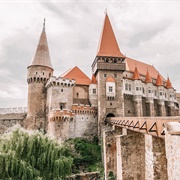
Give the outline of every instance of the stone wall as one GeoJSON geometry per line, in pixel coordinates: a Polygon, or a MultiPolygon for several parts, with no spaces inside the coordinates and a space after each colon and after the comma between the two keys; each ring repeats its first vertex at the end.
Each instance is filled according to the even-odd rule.
{"type": "Polygon", "coordinates": [[[128,130],[128,131],[127,135],[123,136],[120,137],[120,143],[121,141],[120,147],[121,145],[122,163],[122,179],[125,180],[144,180],[145,178],[145,143],[144,134],[142,134],[128,130]]]}
{"type": "Polygon", "coordinates": [[[77,114],[70,118],[68,118],[65,116],[62,118],[56,119],[55,117],[55,121],[50,120],[48,124],[48,134],[49,134],[59,139],[60,140],[62,140],[70,138],[81,137],[88,138],[92,138],[95,136],[97,136],[97,125],[98,127],[97,120],[97,115],[92,113],[93,114],[77,114]]]}
{"type": "Polygon", "coordinates": [[[26,116],[26,113],[12,113],[8,114],[0,114],[0,134],[1,134],[7,131],[8,128],[13,127],[13,126],[18,124],[22,126],[23,126],[23,121],[26,116]]]}
{"type": "Polygon", "coordinates": [[[167,162],[168,176],[168,180],[178,180],[180,176],[180,141],[180,123],[178,122],[170,122],[165,124],[165,135],[166,153],[167,162]]]}
{"type": "Polygon", "coordinates": [[[124,95],[124,111],[125,117],[135,117],[135,109],[134,105],[133,96],[131,95],[124,95]]]}

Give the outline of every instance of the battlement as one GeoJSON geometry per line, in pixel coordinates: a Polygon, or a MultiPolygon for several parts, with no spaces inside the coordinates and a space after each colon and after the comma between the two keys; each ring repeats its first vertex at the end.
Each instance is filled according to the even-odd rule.
{"type": "Polygon", "coordinates": [[[73,120],[73,118],[75,115],[72,111],[64,109],[65,110],[60,110],[56,109],[58,110],[51,110],[49,114],[50,121],[64,121],[73,120]]]}
{"type": "Polygon", "coordinates": [[[48,81],[46,85],[46,88],[49,88],[53,86],[64,86],[71,87],[75,85],[76,83],[76,82],[73,78],[72,80],[65,78],[67,79],[61,78],[63,77],[58,77],[52,76],[48,81]]]}
{"type": "Polygon", "coordinates": [[[15,113],[27,113],[27,107],[11,107],[9,108],[0,108],[0,114],[4,114],[15,113]]]}
{"type": "Polygon", "coordinates": [[[31,77],[27,79],[27,82],[28,84],[33,83],[46,83],[48,80],[48,78],[39,77],[35,77],[33,78],[31,77]]]}
{"type": "Polygon", "coordinates": [[[73,104],[72,107],[72,111],[76,114],[87,114],[85,115],[91,114],[96,115],[97,113],[97,108],[93,106],[86,105],[82,104],[78,105],[77,104],[73,104]]]}

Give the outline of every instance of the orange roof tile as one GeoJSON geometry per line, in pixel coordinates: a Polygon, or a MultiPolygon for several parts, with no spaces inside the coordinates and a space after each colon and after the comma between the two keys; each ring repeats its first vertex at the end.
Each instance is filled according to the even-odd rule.
{"type": "Polygon", "coordinates": [[[147,72],[145,80],[146,83],[152,83],[152,80],[149,74],[148,69],[147,72]]]}
{"type": "Polygon", "coordinates": [[[110,77],[109,76],[106,80],[106,82],[115,82],[114,78],[110,77]]]}
{"type": "Polygon", "coordinates": [[[157,87],[158,86],[163,86],[163,83],[161,78],[159,74],[158,74],[156,82],[157,87]]]}
{"type": "Polygon", "coordinates": [[[89,84],[97,84],[97,83],[96,79],[94,75],[92,75],[91,83],[89,84]]]}
{"type": "MultiPolygon", "coordinates": [[[[145,76],[146,76],[147,70],[148,68],[149,73],[151,77],[151,78],[156,79],[159,73],[155,68],[154,66],[141,62],[137,60],[136,60],[126,57],[126,70],[132,72],[134,72],[135,67],[138,67],[139,74],[145,76]]],[[[165,82],[166,80],[161,76],[163,75],[160,75],[162,80],[165,82]]]]}
{"type": "Polygon", "coordinates": [[[104,23],[101,36],[98,50],[97,56],[101,56],[116,57],[124,57],[124,56],[121,52],[119,48],[118,44],[111,25],[108,15],[106,13],[104,23]]]}
{"type": "Polygon", "coordinates": [[[76,84],[81,85],[89,85],[91,80],[76,66],[75,67],[70,69],[61,75],[60,77],[71,79],[75,79],[76,80],[76,84]]]}
{"type": "Polygon", "coordinates": [[[134,72],[132,79],[135,80],[140,80],[140,77],[139,72],[136,66],[134,72]]]}
{"type": "Polygon", "coordinates": [[[166,88],[170,89],[171,87],[172,89],[172,85],[170,81],[169,76],[166,83],[166,88]]]}

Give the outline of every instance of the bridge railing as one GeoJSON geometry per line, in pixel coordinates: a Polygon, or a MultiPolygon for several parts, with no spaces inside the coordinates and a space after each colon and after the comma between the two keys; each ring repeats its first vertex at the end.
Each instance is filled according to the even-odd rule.
{"type": "Polygon", "coordinates": [[[178,116],[174,117],[170,116],[172,117],[115,117],[107,118],[106,121],[107,122],[115,126],[117,126],[132,130],[132,131],[136,131],[141,133],[148,134],[159,137],[164,138],[165,133],[164,128],[164,124],[168,122],[179,122],[180,124],[180,117],[178,116]]]}

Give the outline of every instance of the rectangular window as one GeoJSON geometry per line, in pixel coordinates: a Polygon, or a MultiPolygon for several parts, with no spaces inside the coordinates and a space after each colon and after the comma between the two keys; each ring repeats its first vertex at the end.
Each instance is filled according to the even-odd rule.
{"type": "Polygon", "coordinates": [[[113,92],[113,87],[111,86],[109,86],[109,92],[113,92]]]}
{"type": "Polygon", "coordinates": [[[117,78],[117,74],[114,74],[114,78],[117,78]]]}
{"type": "Polygon", "coordinates": [[[93,94],[96,94],[96,89],[93,89],[93,94]]]}
{"type": "Polygon", "coordinates": [[[140,90],[138,89],[140,88],[136,87],[136,91],[140,90]]]}
{"type": "Polygon", "coordinates": [[[104,74],[104,77],[107,77],[107,74],[104,74]]]}
{"type": "Polygon", "coordinates": [[[151,90],[148,90],[148,93],[151,93],[151,90]]]}
{"type": "Polygon", "coordinates": [[[162,96],[162,92],[160,92],[160,96],[162,96]]]}
{"type": "Polygon", "coordinates": [[[66,103],[60,103],[60,110],[62,110],[66,108],[66,103]]]}

